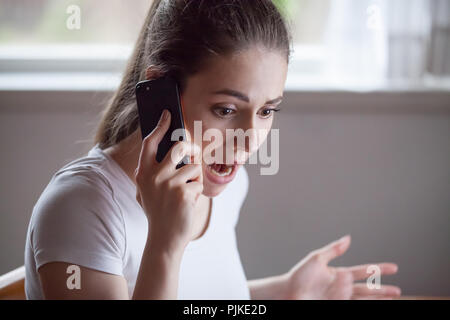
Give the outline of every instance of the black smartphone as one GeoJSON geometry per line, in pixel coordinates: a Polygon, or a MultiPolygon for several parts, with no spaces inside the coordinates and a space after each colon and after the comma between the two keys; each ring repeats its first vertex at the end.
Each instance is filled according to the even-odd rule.
{"type": "MultiPolygon", "coordinates": [[[[170,110],[171,116],[171,123],[169,129],[164,136],[158,147],[156,158],[157,162],[161,162],[174,144],[178,141],[186,140],[186,136],[181,102],[179,92],[179,87],[177,81],[172,77],[168,76],[164,76],[157,79],[142,81],[136,84],[136,90],[135,90],[141,131],[143,139],[154,130],[159,120],[164,109],[170,110]],[[172,141],[172,134],[177,128],[178,140],[172,141]]],[[[189,164],[189,158],[187,155],[176,167],[177,169],[185,164],[189,164]]]]}

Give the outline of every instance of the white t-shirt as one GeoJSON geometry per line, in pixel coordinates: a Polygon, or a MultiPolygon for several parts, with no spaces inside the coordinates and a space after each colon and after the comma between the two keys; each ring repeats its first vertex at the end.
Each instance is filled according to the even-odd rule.
{"type": "MultiPolygon", "coordinates": [[[[147,218],[135,198],[137,188],[119,165],[96,145],[84,156],[67,164],[55,173],[34,207],[28,228],[25,251],[25,265],[26,269],[25,290],[28,299],[44,299],[37,270],[45,263],[59,261],[86,267],[112,274],[121,275],[126,279],[130,297],[132,296],[148,231],[147,218]]],[[[235,228],[238,221],[240,209],[248,191],[248,176],[243,166],[223,192],[212,200],[212,209],[208,227],[201,238],[191,241],[187,246],[181,261],[178,291],[178,299],[250,299],[245,273],[242,266],[236,243],[235,228]]]]}

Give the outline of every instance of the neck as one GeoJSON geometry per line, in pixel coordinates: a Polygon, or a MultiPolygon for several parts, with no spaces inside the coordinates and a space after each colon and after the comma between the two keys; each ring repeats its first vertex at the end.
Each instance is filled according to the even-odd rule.
{"type": "Polygon", "coordinates": [[[102,150],[107,154],[116,162],[133,182],[136,185],[135,176],[135,171],[137,167],[139,159],[141,148],[141,135],[138,129],[135,132],[117,144],[113,146],[107,148],[102,150]]]}

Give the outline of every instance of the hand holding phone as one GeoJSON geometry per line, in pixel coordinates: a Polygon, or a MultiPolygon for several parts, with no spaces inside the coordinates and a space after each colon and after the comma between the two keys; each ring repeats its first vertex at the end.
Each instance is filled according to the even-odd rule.
{"type": "MultiPolygon", "coordinates": [[[[156,156],[156,161],[161,162],[177,140],[172,141],[172,133],[178,133],[178,141],[186,141],[185,129],[181,102],[179,92],[179,87],[175,79],[169,76],[165,76],[152,80],[147,80],[139,82],[136,86],[136,96],[140,125],[143,140],[156,126],[163,110],[166,109],[170,111],[171,115],[171,122],[168,130],[159,144],[156,156]]],[[[185,164],[190,163],[189,158],[185,157],[175,168],[179,168],[185,164]]]]}
{"type": "Polygon", "coordinates": [[[193,163],[177,169],[174,164],[182,160],[184,156],[193,157],[200,155],[200,147],[196,146],[193,149],[188,141],[177,141],[175,146],[180,148],[181,152],[174,152],[174,158],[166,157],[158,164],[156,157],[158,146],[167,132],[171,122],[171,115],[166,109],[164,116],[160,117],[158,126],[143,140],[137,168],[135,173],[136,189],[136,199],[142,208],[149,221],[149,237],[153,252],[167,252],[176,255],[183,251],[189,241],[193,239],[193,223],[196,218],[195,210],[199,198],[203,191],[202,170],[202,165],[193,163]]]}
{"type": "Polygon", "coordinates": [[[149,233],[154,250],[174,253],[181,252],[192,238],[196,204],[203,191],[202,165],[194,163],[188,165],[190,157],[197,157],[201,154],[200,147],[191,145],[186,139],[184,123],[178,87],[174,79],[167,77],[163,77],[153,80],[139,82],[136,86],[136,96],[142,136],[143,140],[137,168],[135,173],[136,187],[136,199],[143,209],[149,221],[149,233]],[[172,131],[182,128],[179,141],[171,141],[172,131]],[[181,152],[174,153],[174,158],[167,154],[173,147],[181,146],[181,152]],[[168,116],[161,117],[165,109],[168,116]],[[179,164],[175,166],[173,161],[179,164]]]}

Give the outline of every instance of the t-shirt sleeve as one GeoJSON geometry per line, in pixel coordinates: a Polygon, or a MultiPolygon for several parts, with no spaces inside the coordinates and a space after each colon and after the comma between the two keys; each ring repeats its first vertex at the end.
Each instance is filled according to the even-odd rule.
{"type": "Polygon", "coordinates": [[[123,260],[125,249],[125,232],[122,213],[113,196],[113,191],[105,177],[93,170],[85,170],[74,172],[64,172],[54,177],[46,188],[33,209],[31,241],[36,263],[37,270],[43,265],[50,262],[65,262],[117,275],[123,275],[123,260]]]}

